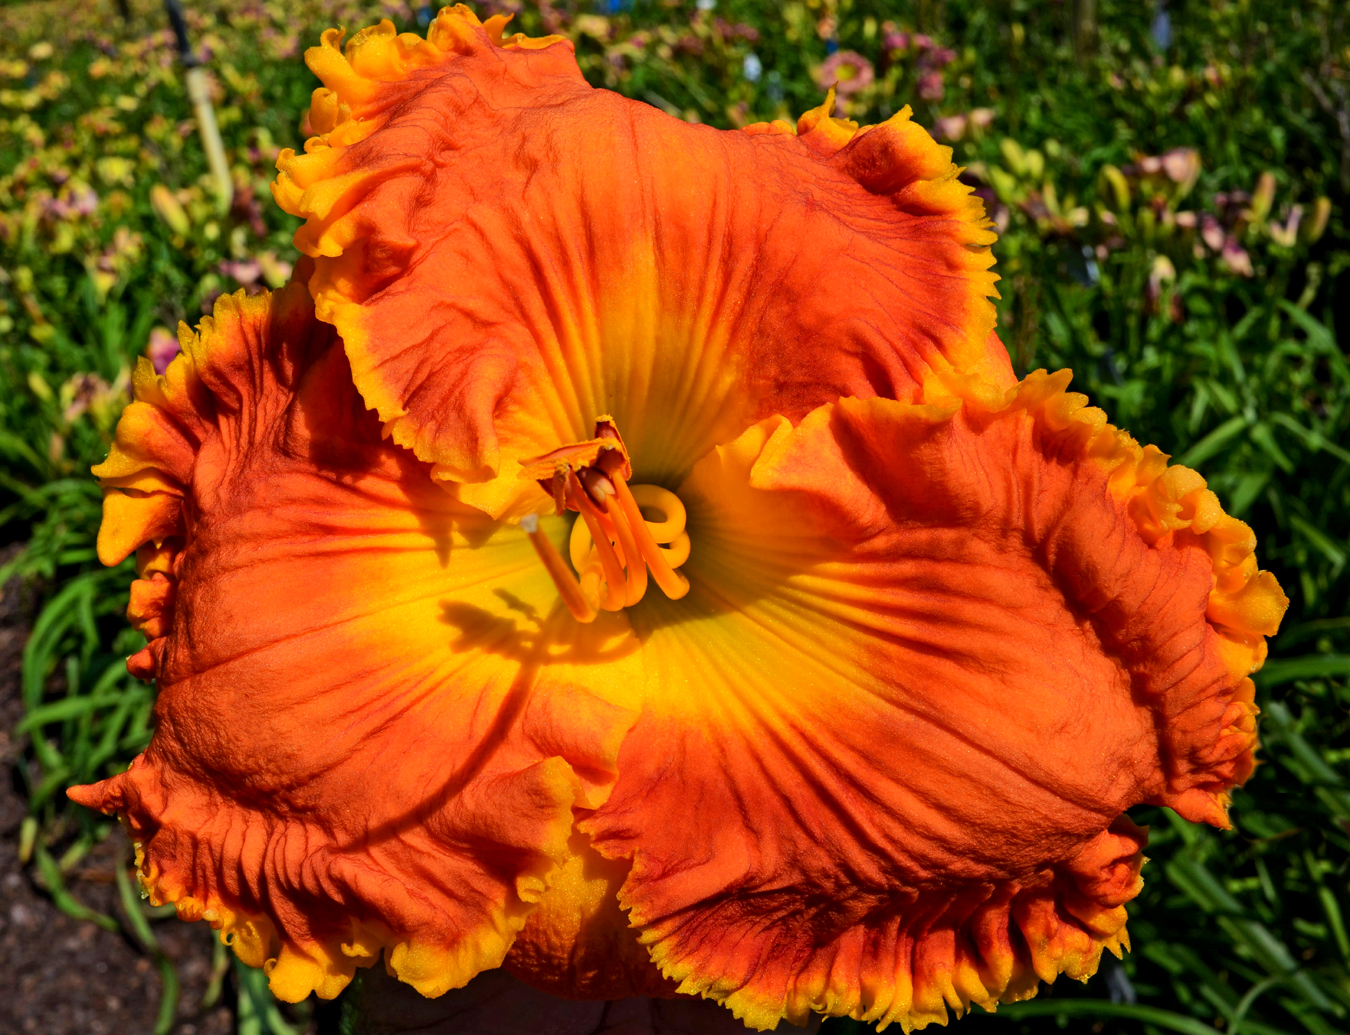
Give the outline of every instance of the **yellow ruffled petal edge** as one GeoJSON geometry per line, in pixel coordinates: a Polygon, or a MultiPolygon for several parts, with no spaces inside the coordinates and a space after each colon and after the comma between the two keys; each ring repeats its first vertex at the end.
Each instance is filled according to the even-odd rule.
{"type": "MultiPolygon", "coordinates": [[[[987,250],[997,239],[981,198],[974,194],[974,188],[958,180],[963,168],[952,162],[953,148],[938,144],[927,130],[912,120],[912,108],[907,104],[882,124],[860,126],[856,121],[834,117],[835,91],[832,86],[821,105],[802,114],[795,127],[784,120],[748,125],[742,132],[754,135],[794,135],[811,150],[825,157],[871,192],[891,196],[898,209],[916,215],[941,215],[959,222],[955,239],[988,260],[977,264],[978,270],[986,270],[994,263],[987,250]]],[[[981,281],[996,298],[992,285],[1000,278],[989,272],[981,281]]],[[[984,333],[994,330],[991,318],[984,333]]]]}
{"type": "Polygon", "coordinates": [[[309,122],[317,134],[306,141],[304,155],[283,148],[277,162],[279,174],[271,189],[282,210],[309,220],[295,235],[296,248],[311,256],[339,256],[352,240],[337,240],[329,231],[330,219],[346,210],[343,203],[369,174],[358,171],[335,177],[332,172],[347,149],[382,127],[389,105],[381,102],[381,87],[405,79],[416,70],[437,66],[480,48],[484,35],[500,49],[522,51],[539,50],[561,43],[571,54],[571,42],[560,36],[532,38],[519,33],[506,38],[503,33],[511,16],[495,15],[483,22],[463,4],[441,9],[429,28],[425,39],[414,33],[398,33],[389,19],[355,33],[343,49],[343,30],[329,29],[322,34],[321,44],[306,51],[305,62],[325,85],[313,91],[309,122]]]}
{"type": "Polygon", "coordinates": [[[1140,875],[1148,830],[1121,816],[1068,862],[1017,881],[975,886],[933,902],[920,919],[905,914],[919,894],[897,901],[891,917],[859,925],[803,963],[785,999],[761,997],[753,985],[741,987],[697,974],[655,927],[639,935],[665,977],[680,981],[678,992],[718,1000],[751,1029],[772,1030],[783,1020],[804,1026],[813,1014],[850,1017],[876,1026],[879,1032],[896,1023],[906,1033],[968,1014],[973,1004],[995,1013],[999,1004],[1035,998],[1040,982],[1053,983],[1060,974],[1083,982],[1096,973],[1104,950],[1120,959],[1130,948],[1125,903],[1136,897],[1144,884],[1140,875]]]}
{"type": "MultiPolygon", "coordinates": [[[[1222,745],[1230,738],[1240,738],[1215,753],[1227,758],[1237,754],[1229,786],[1243,782],[1255,766],[1257,708],[1252,674],[1259,670],[1267,656],[1266,637],[1275,635],[1290,602],[1272,573],[1258,569],[1255,534],[1247,524],[1225,513],[1218,498],[1199,473],[1182,465],[1168,465],[1169,456],[1153,445],[1141,446],[1132,436],[1108,423],[1105,411],[1088,405],[1087,396],[1066,390],[1073,372],[1038,370],[1005,394],[974,376],[951,371],[936,376],[923,386],[925,403],[963,400],[969,409],[996,418],[1011,409],[1025,410],[1048,432],[1060,438],[1064,449],[1094,461],[1108,472],[1109,493],[1121,504],[1145,542],[1152,546],[1171,536],[1176,545],[1198,545],[1213,563],[1213,583],[1205,617],[1219,639],[1225,663],[1235,688],[1223,721],[1222,745]],[[1238,753],[1231,749],[1240,743],[1246,746],[1238,753]]],[[[1226,786],[1183,786],[1163,802],[1189,820],[1227,828],[1230,794],[1226,786]]]]}
{"type": "MultiPolygon", "coordinates": [[[[1066,391],[1073,377],[1072,370],[1035,371],[1006,392],[975,372],[967,373],[948,367],[931,375],[913,404],[943,408],[959,402],[971,413],[998,419],[1015,410],[1025,411],[1042,429],[1060,438],[1064,451],[1087,457],[1109,472],[1108,485],[1113,498],[1123,506],[1144,541],[1152,547],[1170,534],[1179,542],[1199,544],[1209,556],[1214,568],[1214,584],[1209,597],[1206,619],[1221,638],[1228,670],[1238,684],[1237,696],[1250,701],[1255,691],[1249,676],[1259,670],[1267,655],[1266,637],[1275,635],[1289,602],[1272,573],[1258,569],[1255,532],[1245,523],[1225,513],[1217,496],[1196,470],[1168,463],[1170,456],[1152,445],[1141,446],[1130,434],[1109,424],[1104,410],[1088,405],[1087,395],[1066,391]]],[[[1204,817],[1205,822],[1224,822],[1211,814],[1204,817]]],[[[840,400],[842,405],[859,404],[857,400],[840,400]]],[[[1242,709],[1254,716],[1254,704],[1242,709]]]]}
{"type": "MultiPolygon", "coordinates": [[[[971,888],[934,901],[914,917],[918,892],[888,910],[784,967],[793,970],[784,994],[768,993],[761,983],[729,980],[721,975],[745,969],[717,965],[723,954],[755,951],[752,946],[725,944],[719,931],[701,928],[692,910],[657,919],[647,918],[626,889],[619,897],[664,976],[680,983],[679,992],[718,1000],[749,1026],[766,1031],[785,1019],[801,1025],[815,1012],[910,1030],[947,1022],[949,1010],[960,1017],[976,1004],[991,1012],[1001,1003],[1029,999],[1060,974],[1084,981],[1096,972],[1103,949],[1119,957],[1129,948],[1125,903],[1138,895],[1146,832],[1122,816],[1072,860],[1016,882],[971,888]]],[[[1202,548],[1214,567],[1205,620],[1219,640],[1230,689],[1217,736],[1208,745],[1168,744],[1163,757],[1180,760],[1154,804],[1168,805],[1189,820],[1228,827],[1229,790],[1251,775],[1257,745],[1253,674],[1266,659],[1265,637],[1275,633],[1289,602],[1272,575],[1256,566],[1254,534],[1246,524],[1225,514],[1203,477],[1109,424],[1102,409],[1088,406],[1086,396],[1066,391],[1072,372],[1040,370],[1005,393],[976,376],[950,371],[932,377],[914,401],[842,399],[832,406],[905,408],[921,423],[944,423],[962,410],[975,424],[1025,415],[1049,455],[1097,463],[1106,473],[1110,493],[1148,545],[1202,548]]]]}
{"type": "MultiPolygon", "coordinates": [[[[951,260],[968,291],[959,346],[951,355],[957,368],[968,371],[982,368],[987,358],[988,341],[996,326],[996,311],[990,299],[1000,297],[994,285],[1001,278],[991,270],[996,261],[991,249],[997,238],[981,198],[974,194],[974,188],[960,181],[961,168],[952,161],[953,149],[937,143],[926,129],[912,121],[912,110],[907,104],[884,123],[866,126],[832,116],[835,93],[832,87],[822,105],[801,115],[796,128],[799,140],[818,153],[828,156],[831,163],[870,192],[888,197],[899,211],[914,217],[943,220],[945,236],[963,246],[963,252],[951,260]]],[[[767,123],[768,132],[783,132],[786,122],[767,123]]],[[[748,132],[765,132],[762,124],[746,128],[748,132]]]]}
{"type": "MultiPolygon", "coordinates": [[[[306,63],[325,85],[313,92],[309,121],[317,134],[306,142],[304,155],[285,148],[277,160],[278,175],[271,188],[281,209],[307,221],[295,234],[295,246],[307,256],[337,258],[358,242],[360,229],[344,218],[369,181],[388,176],[387,168],[338,170],[346,150],[382,128],[398,97],[387,85],[406,79],[418,69],[436,66],[481,48],[484,34],[497,46],[509,50],[539,50],[561,43],[571,55],[571,42],[562,37],[502,36],[508,17],[497,15],[482,22],[463,4],[440,10],[425,40],[413,33],[398,34],[389,20],[360,31],[342,49],[340,29],[325,30],[321,45],[306,51],[306,63]]],[[[991,245],[998,239],[980,198],[958,178],[963,169],[952,162],[952,148],[938,144],[923,127],[914,122],[908,104],[884,123],[866,126],[833,116],[836,92],[831,88],[822,104],[802,115],[795,126],[783,120],[749,125],[741,131],[751,135],[791,135],[870,192],[889,197],[898,210],[909,215],[950,221],[943,233],[962,248],[953,271],[968,285],[969,296],[962,308],[963,325],[954,358],[960,370],[986,365],[997,316],[990,298],[998,298],[991,245]]],[[[346,299],[340,272],[318,277],[311,286],[320,318],[332,322],[346,299]]],[[[391,400],[378,406],[385,421],[397,419],[399,407],[391,400]]]]}
{"type": "Polygon", "coordinates": [[[272,994],[284,1002],[300,1002],[312,992],[322,999],[334,999],[351,981],[357,969],[373,966],[384,952],[386,971],[430,999],[463,986],[479,973],[501,966],[508,950],[568,858],[572,824],[568,809],[579,793],[578,781],[561,758],[544,763],[551,772],[543,774],[558,798],[560,815],[543,846],[549,861],[516,877],[513,903],[509,901],[499,913],[485,915],[483,923],[453,948],[400,936],[376,920],[353,918],[344,937],[302,943],[284,937],[271,917],[232,906],[214,894],[195,898],[175,873],[161,870],[147,855],[141,842],[134,842],[138,880],[153,906],[174,905],[179,919],[190,922],[205,920],[245,965],[265,971],[272,994]]]}
{"type": "MultiPolygon", "coordinates": [[[[196,779],[166,770],[158,741],[125,772],[95,786],[72,788],[69,796],[88,807],[117,814],[132,835],[139,881],[155,905],[174,904],[181,920],[206,920],[246,965],[265,969],[275,996],[296,1003],[314,992],[322,999],[337,996],[360,967],[372,966],[383,951],[388,972],[430,998],[462,986],[483,970],[498,968],[531,913],[571,856],[573,807],[598,803],[563,757],[545,757],[487,790],[515,817],[534,809],[533,859],[504,883],[497,902],[404,934],[377,919],[425,913],[393,864],[383,867],[359,853],[334,852],[320,892],[294,879],[295,867],[268,837],[278,819],[214,794],[196,779]]],[[[176,567],[182,553],[183,500],[192,485],[198,445],[208,434],[219,403],[238,402],[229,370],[246,375],[313,327],[313,306],[303,285],[294,283],[273,294],[222,296],[196,332],[180,327],[182,350],[162,376],[145,363],[137,369],[134,400],[123,412],[108,459],[93,469],[105,487],[104,516],[97,549],[105,564],[118,564],[135,550],[139,579],[132,586],[128,617],[151,643],[127,665],[140,678],[155,678],[174,606],[176,567]]],[[[634,715],[608,728],[597,740],[598,753],[612,765],[634,715]]],[[[318,830],[303,836],[307,858],[331,847],[318,830]]],[[[561,706],[593,735],[602,723],[567,705],[561,706]]],[[[434,851],[419,845],[423,858],[434,851]]]]}

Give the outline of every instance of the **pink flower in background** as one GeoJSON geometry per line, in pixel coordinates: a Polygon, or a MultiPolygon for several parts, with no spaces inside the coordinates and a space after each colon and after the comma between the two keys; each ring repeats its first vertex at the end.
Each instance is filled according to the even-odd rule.
{"type": "Polygon", "coordinates": [[[928,71],[921,74],[918,79],[918,94],[923,100],[936,101],[943,99],[945,89],[942,74],[937,71],[928,71]]]}
{"type": "Polygon", "coordinates": [[[1198,176],[1200,169],[1200,157],[1196,148],[1175,148],[1160,156],[1159,162],[1166,175],[1175,183],[1193,183],[1198,176]]]}
{"type": "Polygon", "coordinates": [[[43,206],[45,214],[56,219],[62,220],[91,215],[98,207],[98,194],[89,187],[78,187],[72,190],[63,191],[59,197],[47,200],[43,206]]]}
{"type": "Polygon", "coordinates": [[[291,263],[281,259],[271,250],[256,256],[242,259],[223,261],[218,268],[220,273],[234,280],[250,294],[256,293],[266,287],[276,289],[282,287],[289,279],[293,268],[291,263]]]}
{"type": "Polygon", "coordinates": [[[977,136],[992,124],[995,113],[992,108],[975,108],[968,112],[939,117],[933,124],[933,135],[938,138],[953,141],[960,141],[969,129],[977,136]]]}
{"type": "Polygon", "coordinates": [[[935,120],[932,131],[934,136],[939,139],[954,141],[959,141],[967,129],[968,117],[964,114],[954,114],[956,115],[945,116],[935,120]]]}
{"type": "Polygon", "coordinates": [[[1225,233],[1223,228],[1213,215],[1206,214],[1202,216],[1201,227],[1201,236],[1205,244],[1213,251],[1218,252],[1225,248],[1225,233]]]}
{"type": "Polygon", "coordinates": [[[1228,237],[1223,244],[1221,256],[1221,261],[1232,272],[1244,277],[1253,277],[1254,271],[1250,256],[1233,237],[1228,237]]]}
{"type": "Polygon", "coordinates": [[[816,77],[819,84],[824,87],[835,86],[839,95],[846,96],[859,92],[874,81],[874,72],[872,64],[863,56],[853,51],[839,51],[828,58],[817,70],[816,77]]]}
{"type": "Polygon", "coordinates": [[[271,288],[278,289],[286,284],[290,278],[293,270],[293,264],[277,257],[275,253],[269,250],[257,256],[256,261],[260,268],[263,281],[271,288]]]}
{"type": "Polygon", "coordinates": [[[247,289],[256,289],[262,274],[261,264],[256,259],[245,259],[243,260],[227,260],[222,262],[219,267],[220,272],[226,276],[231,278],[247,289]]]}
{"type": "Polygon", "coordinates": [[[163,374],[172,360],[180,352],[180,347],[177,337],[167,328],[161,326],[154,328],[151,332],[145,355],[151,362],[157,374],[163,374]]]}
{"type": "Polygon", "coordinates": [[[940,69],[955,60],[956,54],[953,50],[943,47],[934,47],[919,60],[923,65],[936,69],[940,69]]]}
{"type": "Polygon", "coordinates": [[[64,420],[68,424],[90,409],[92,404],[110,393],[110,386],[99,375],[92,373],[82,373],[72,376],[63,387],[62,396],[68,400],[63,413],[64,420]]]}

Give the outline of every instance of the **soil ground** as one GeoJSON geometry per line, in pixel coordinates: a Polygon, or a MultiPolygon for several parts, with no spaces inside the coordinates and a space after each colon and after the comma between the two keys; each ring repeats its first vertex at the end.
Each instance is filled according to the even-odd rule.
{"type": "MultiPolygon", "coordinates": [[[[31,616],[31,601],[16,580],[0,596],[0,1033],[11,1035],[149,1035],[153,1032],[161,991],[159,975],[148,955],[125,933],[109,932],[88,921],[75,920],[57,909],[39,885],[33,866],[21,867],[18,856],[19,830],[27,809],[23,791],[24,739],[11,736],[22,715],[19,676],[21,655],[31,616]]],[[[174,1035],[229,1035],[234,1029],[231,991],[227,982],[221,1001],[205,1011],[200,1007],[211,976],[213,933],[208,926],[165,919],[151,924],[163,950],[176,964],[183,986],[174,1035]]],[[[115,882],[115,868],[130,850],[120,827],[66,876],[76,900],[125,924],[115,882]]]]}

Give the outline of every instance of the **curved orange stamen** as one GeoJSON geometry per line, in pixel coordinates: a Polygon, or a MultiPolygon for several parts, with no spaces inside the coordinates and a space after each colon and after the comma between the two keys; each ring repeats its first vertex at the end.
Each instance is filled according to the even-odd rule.
{"type": "Polygon", "coordinates": [[[610,478],[617,490],[616,499],[625,516],[636,540],[636,545],[642,558],[651,569],[652,576],[667,597],[673,600],[681,598],[689,592],[689,581],[671,567],[642,516],[640,508],[623,478],[617,474],[611,474],[610,478]]]}
{"type": "Polygon", "coordinates": [[[625,606],[630,606],[641,600],[646,591],[648,582],[645,558],[637,544],[631,524],[616,496],[609,496],[604,500],[605,512],[612,522],[617,533],[618,542],[627,562],[627,584],[625,598],[625,606]]]}
{"type": "Polygon", "coordinates": [[[570,504],[578,510],[586,522],[592,536],[594,546],[602,564],[606,582],[606,590],[601,606],[608,611],[617,611],[623,609],[626,596],[626,580],[623,569],[615,553],[609,537],[601,521],[602,515],[585,491],[575,473],[569,470],[566,477],[570,504]]]}

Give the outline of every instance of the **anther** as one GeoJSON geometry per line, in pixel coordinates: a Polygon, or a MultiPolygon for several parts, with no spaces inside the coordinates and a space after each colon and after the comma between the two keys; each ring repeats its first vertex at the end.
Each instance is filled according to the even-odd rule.
{"type": "Polygon", "coordinates": [[[627,450],[611,417],[596,420],[594,439],[563,446],[523,463],[522,477],[534,480],[553,497],[557,514],[570,509],[580,514],[572,529],[569,554],[580,581],[570,572],[552,542],[538,530],[537,516],[521,522],[570,611],[581,622],[593,621],[599,609],[616,611],[639,602],[647,591],[649,567],[653,578],[669,598],[678,599],[689,591],[689,581],[674,570],[688,559],[690,548],[684,504],[671,492],[654,485],[627,486],[633,472],[627,450]],[[643,506],[662,513],[663,520],[648,522],[641,511],[643,506]]]}
{"type": "Polygon", "coordinates": [[[615,495],[615,486],[606,475],[594,467],[587,467],[577,472],[577,477],[590,499],[601,508],[605,507],[606,499],[615,495]]]}

